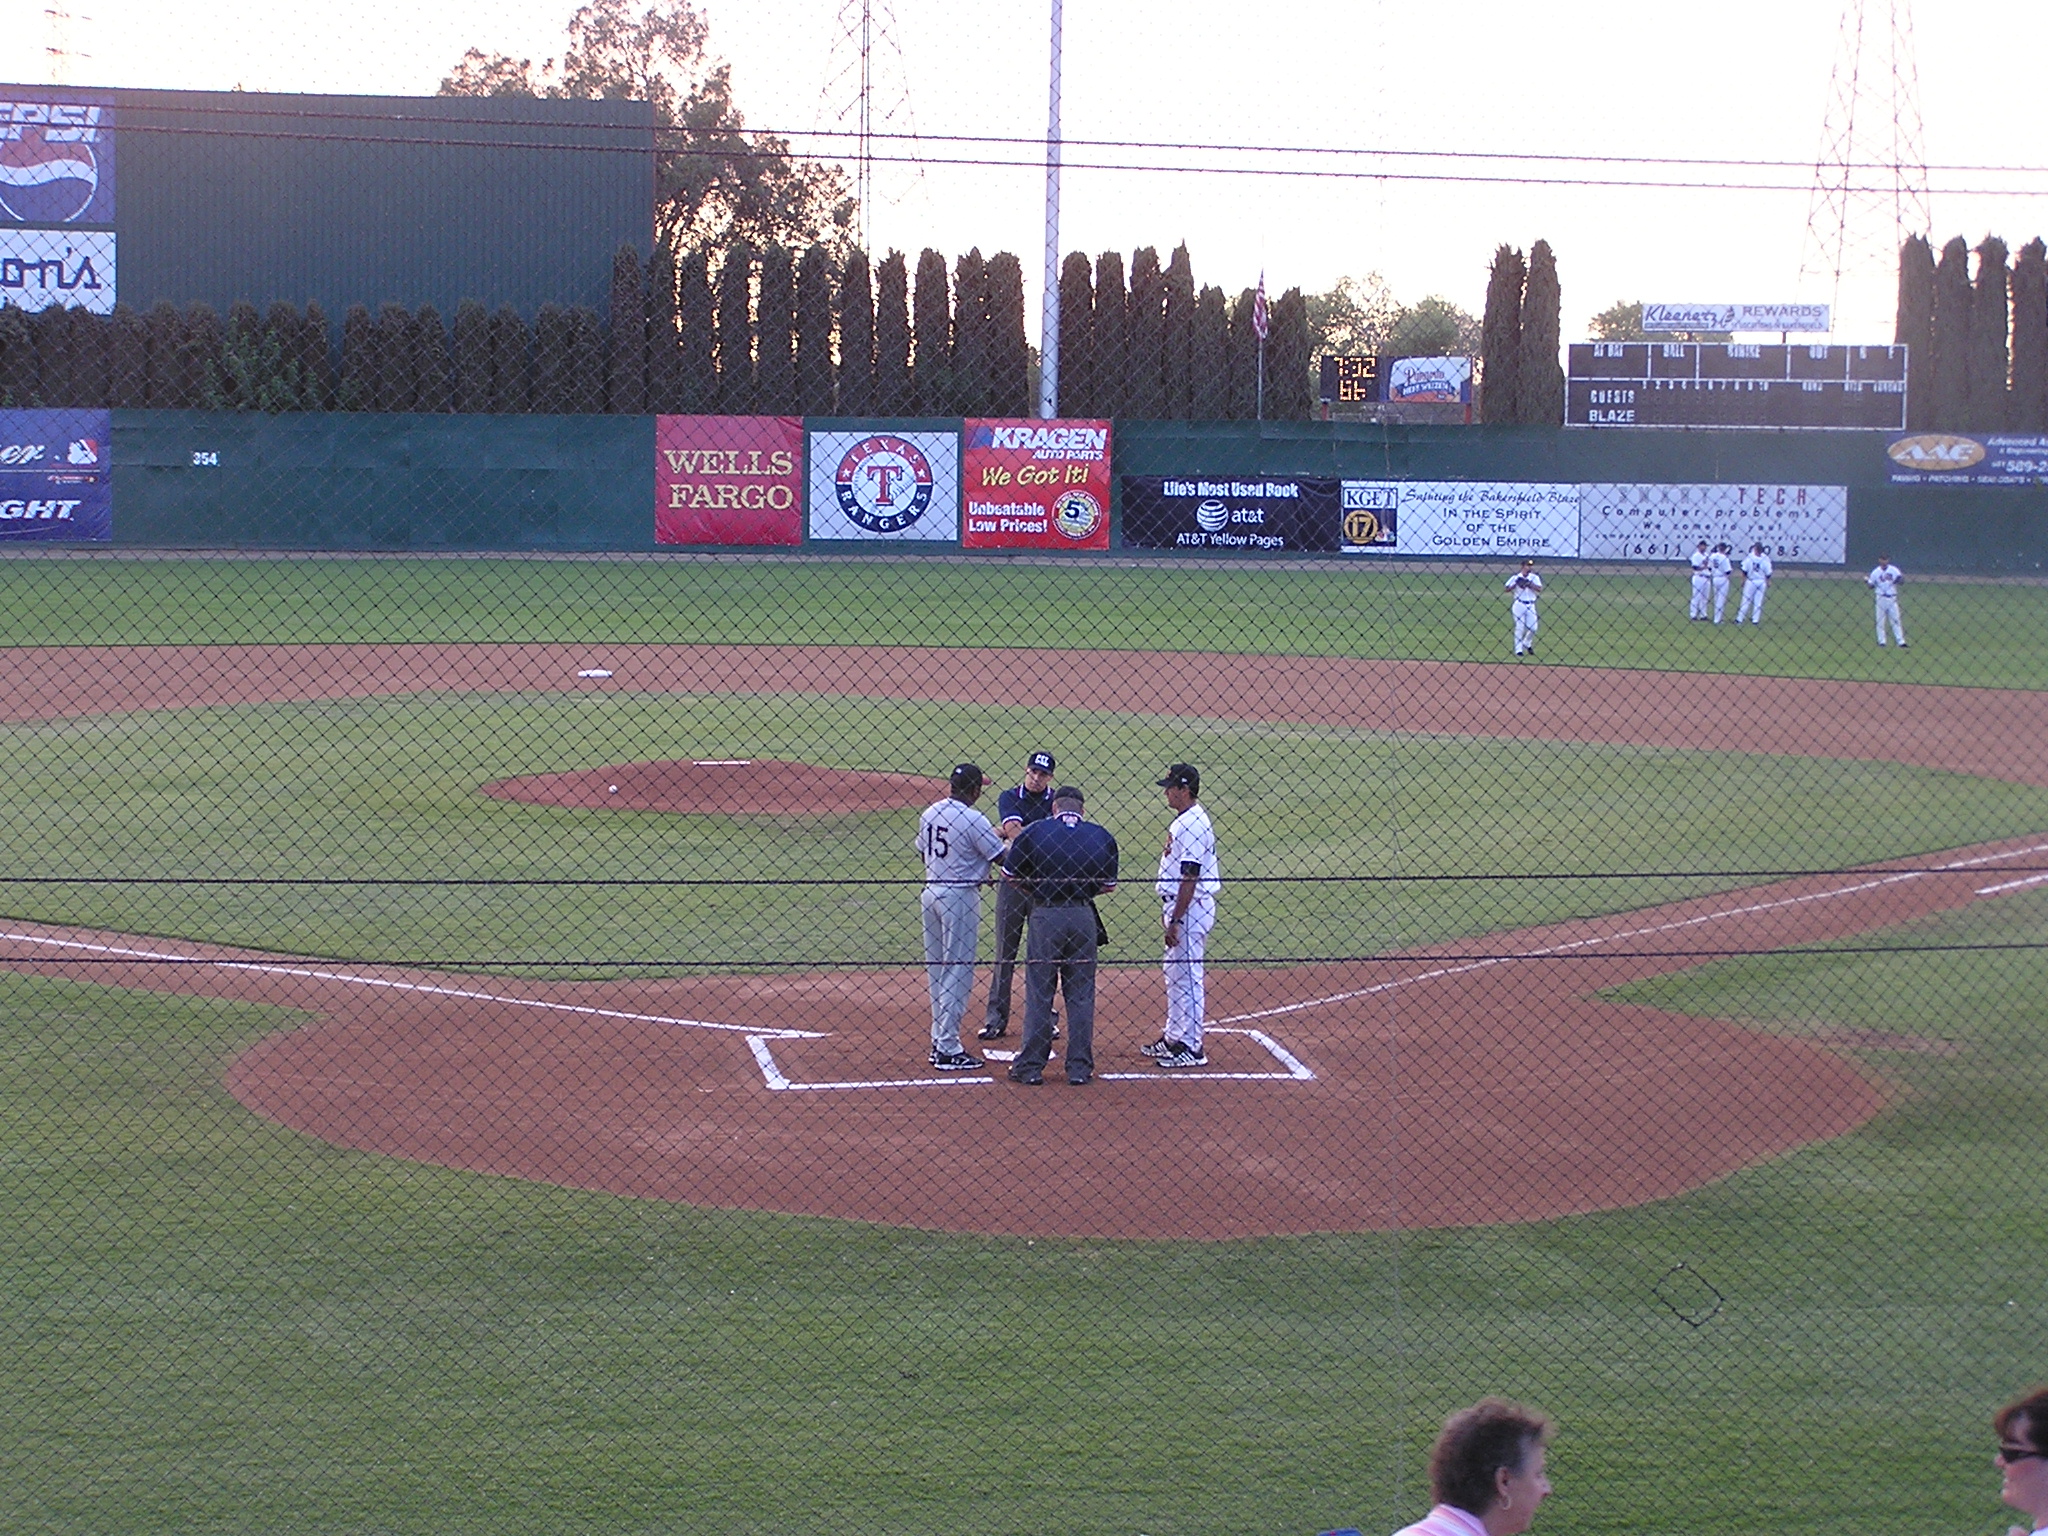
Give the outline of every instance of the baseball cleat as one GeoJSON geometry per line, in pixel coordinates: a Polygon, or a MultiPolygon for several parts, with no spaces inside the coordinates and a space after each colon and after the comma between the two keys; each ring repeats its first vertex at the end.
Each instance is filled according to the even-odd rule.
{"type": "Polygon", "coordinates": [[[986,1024],[978,1033],[978,1038],[984,1040],[990,1040],[1004,1037],[1007,1033],[1007,1024],[986,1024]]]}
{"type": "Polygon", "coordinates": [[[1173,1069],[1202,1067],[1210,1064],[1206,1053],[1178,1042],[1173,1042],[1168,1053],[1154,1058],[1156,1065],[1162,1068],[1173,1069]]]}
{"type": "Polygon", "coordinates": [[[1072,1086],[1086,1086],[1092,1081],[1093,1074],[1089,1072],[1069,1072],[1067,1079],[1068,1084],[1072,1086]]]}
{"type": "Polygon", "coordinates": [[[964,1052],[943,1053],[934,1051],[930,1056],[929,1063],[932,1068],[943,1071],[968,1071],[980,1069],[984,1063],[979,1058],[964,1052]]]}
{"type": "Polygon", "coordinates": [[[1042,1085],[1043,1077],[1041,1069],[1033,1067],[1022,1067],[1014,1065],[1007,1070],[1006,1075],[1009,1081],[1029,1086],[1042,1085]]]}
{"type": "Polygon", "coordinates": [[[1139,1047],[1139,1054],[1144,1057],[1155,1060],[1161,1059],[1173,1051],[1175,1045],[1163,1038],[1139,1047]]]}

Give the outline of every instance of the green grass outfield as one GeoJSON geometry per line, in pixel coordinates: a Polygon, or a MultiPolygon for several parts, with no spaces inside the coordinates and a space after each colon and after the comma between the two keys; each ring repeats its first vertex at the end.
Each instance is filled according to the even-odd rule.
{"type": "MultiPolygon", "coordinates": [[[[733,642],[1164,649],[1465,660],[1505,660],[1511,649],[1503,567],[1415,570],[1374,563],[1297,566],[1092,559],[1055,563],[995,560],[774,558],[585,560],[294,558],[14,558],[0,561],[0,603],[10,644],[180,644],[302,642],[733,642]]],[[[1791,574],[1774,583],[1761,630],[1685,623],[1690,574],[1681,567],[1616,574],[1547,567],[1542,640],[1545,663],[2037,688],[2048,678],[2048,586],[2012,583],[1908,582],[1901,598],[1913,647],[1904,655],[1875,646],[1869,595],[1854,572],[1819,580],[1791,574]]]]}
{"type": "MultiPolygon", "coordinates": [[[[1199,1245],[975,1239],[612,1199],[331,1149],[250,1116],[219,1087],[224,1063],[291,1013],[0,975],[0,1433],[0,1529],[32,1531],[551,1532],[1312,1532],[1347,1523],[1388,1531],[1423,1508],[1422,1459],[1437,1416],[1488,1389],[1520,1394],[1558,1414],[1557,1494],[1539,1534],[2000,1531],[1987,1414],[2048,1371],[2040,1132],[2048,1010],[2048,895],[2036,891],[1889,935],[1920,950],[1729,961],[1627,995],[1780,1030],[1881,1029],[1942,1044],[1858,1058],[1900,1085],[1899,1103],[1864,1130],[1656,1206],[1532,1226],[1199,1245]]],[[[864,881],[898,880],[909,860],[905,816],[728,822],[504,806],[474,793],[488,777],[731,748],[869,768],[931,770],[969,738],[995,767],[1059,729],[1065,760],[1116,786],[1097,800],[1144,884],[1165,815],[1140,770],[1198,745],[1227,831],[1234,952],[1335,954],[1685,894],[1765,868],[1824,867],[2048,827],[2043,791],[1882,765],[1412,737],[1181,720],[810,700],[437,696],[140,714],[0,729],[7,912],[370,957],[617,963],[715,932],[734,963],[911,950],[907,886],[845,886],[828,906],[755,887],[244,886],[230,879],[721,880],[833,861],[864,881]],[[1258,875],[1348,875],[1570,877],[1259,888],[1258,875]]],[[[829,561],[0,560],[12,644],[556,640],[1069,645],[1504,659],[1508,624],[1495,572],[829,561]]],[[[1929,583],[1906,588],[1910,653],[1878,652],[1853,581],[1782,581],[1761,633],[1684,624],[1684,573],[1601,575],[1564,568],[1545,601],[1545,662],[2037,687],[2048,680],[2048,588],[1929,583]]]]}

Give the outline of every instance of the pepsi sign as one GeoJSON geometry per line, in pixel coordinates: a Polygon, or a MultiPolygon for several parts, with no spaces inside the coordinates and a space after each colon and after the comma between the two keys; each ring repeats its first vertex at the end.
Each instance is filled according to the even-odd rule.
{"type": "Polygon", "coordinates": [[[111,226],[115,221],[115,180],[113,110],[110,104],[76,100],[22,100],[0,101],[0,220],[26,226],[111,226]]]}

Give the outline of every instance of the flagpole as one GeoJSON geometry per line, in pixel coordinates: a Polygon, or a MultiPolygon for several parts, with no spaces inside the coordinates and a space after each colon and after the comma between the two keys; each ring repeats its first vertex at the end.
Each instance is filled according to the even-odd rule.
{"type": "Polygon", "coordinates": [[[1047,134],[1042,307],[1038,416],[1049,419],[1057,415],[1060,356],[1059,232],[1061,145],[1060,109],[1063,37],[1063,0],[1050,0],[1050,65],[1049,110],[1047,134]]]}

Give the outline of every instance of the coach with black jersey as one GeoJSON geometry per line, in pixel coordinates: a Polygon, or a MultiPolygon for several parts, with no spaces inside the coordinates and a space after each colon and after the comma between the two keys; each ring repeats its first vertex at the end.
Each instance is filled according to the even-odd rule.
{"type": "Polygon", "coordinates": [[[1022,887],[1031,897],[1031,913],[1026,956],[1025,1021],[1021,1051],[1007,1074],[1015,1082],[1039,1085],[1051,1051],[1055,988],[1064,996],[1069,1026],[1065,1057],[1068,1083],[1082,1086],[1093,1078],[1093,1028],[1099,929],[1092,898],[1116,888],[1119,852],[1115,838],[1103,827],[1083,819],[1084,801],[1081,789],[1063,785],[1053,791],[1052,816],[1030,826],[1017,836],[1004,860],[1004,879],[1022,887]]]}
{"type": "MultiPolygon", "coordinates": [[[[980,1038],[988,1041],[1007,1035],[1016,961],[1030,909],[1030,894],[1018,883],[1005,881],[998,886],[994,907],[994,961],[980,1038]]],[[[1022,784],[1000,792],[996,829],[1006,843],[1012,843],[1026,828],[1052,816],[1052,776],[1056,761],[1051,753],[1042,750],[1031,752],[1022,784]]]]}

